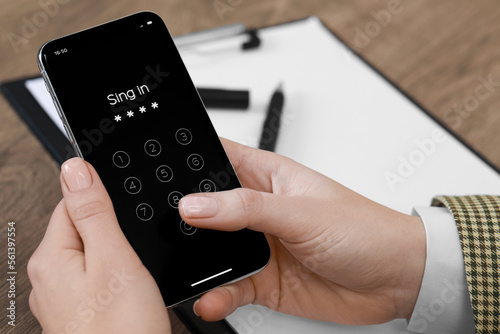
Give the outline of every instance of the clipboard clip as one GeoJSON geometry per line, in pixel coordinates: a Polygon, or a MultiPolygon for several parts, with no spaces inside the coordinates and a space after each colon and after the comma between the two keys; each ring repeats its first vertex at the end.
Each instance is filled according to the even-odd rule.
{"type": "Polygon", "coordinates": [[[199,44],[232,37],[240,35],[248,35],[249,39],[241,45],[242,50],[249,50],[257,48],[261,45],[261,40],[258,34],[258,29],[247,29],[244,24],[240,23],[232,24],[201,31],[177,36],[173,37],[174,42],[178,48],[190,47],[199,44]]]}
{"type": "Polygon", "coordinates": [[[247,30],[246,32],[249,36],[249,40],[241,45],[243,50],[247,50],[254,49],[259,47],[261,43],[261,40],[258,35],[258,30],[254,29],[255,30],[247,30]]]}

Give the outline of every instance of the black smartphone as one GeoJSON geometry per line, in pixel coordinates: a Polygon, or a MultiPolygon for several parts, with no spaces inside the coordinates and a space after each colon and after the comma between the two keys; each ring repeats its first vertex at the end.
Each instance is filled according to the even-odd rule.
{"type": "Polygon", "coordinates": [[[221,191],[240,187],[240,183],[167,29],[161,18],[152,12],[142,12],[51,41],[42,46],[38,55],[39,67],[77,155],[91,163],[99,174],[111,198],[121,227],[128,240],[156,281],[167,306],[173,306],[218,286],[250,276],[264,268],[270,257],[270,250],[264,234],[246,229],[233,232],[198,229],[185,223],[178,213],[178,201],[188,193],[221,191]]]}

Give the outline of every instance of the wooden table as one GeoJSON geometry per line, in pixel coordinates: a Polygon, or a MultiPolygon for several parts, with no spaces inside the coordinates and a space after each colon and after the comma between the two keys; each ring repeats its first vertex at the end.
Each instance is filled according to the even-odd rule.
{"type": "MultiPolygon", "coordinates": [[[[83,1],[55,0],[44,2],[58,5],[47,7],[53,15],[42,15],[44,10],[37,1],[17,0],[0,0],[1,45],[0,50],[0,79],[4,80],[37,74],[36,53],[44,41],[141,10],[150,10],[162,15],[173,36],[241,21],[250,27],[263,27],[316,14],[348,44],[352,46],[379,70],[497,166],[500,162],[500,12],[497,2],[486,0],[449,0],[435,1],[387,0],[354,1],[338,0],[142,0],[91,0],[83,1]],[[28,29],[29,22],[39,24],[28,29]]],[[[40,333],[40,327],[29,311],[28,298],[31,289],[26,273],[27,261],[41,239],[53,208],[62,196],[59,187],[59,168],[2,96],[0,100],[0,269],[0,283],[0,333],[40,333]],[[14,329],[8,326],[5,315],[7,304],[7,287],[5,276],[7,269],[6,234],[8,221],[15,221],[17,232],[17,325],[14,329]]],[[[189,333],[183,324],[172,314],[173,333],[189,333]]]]}

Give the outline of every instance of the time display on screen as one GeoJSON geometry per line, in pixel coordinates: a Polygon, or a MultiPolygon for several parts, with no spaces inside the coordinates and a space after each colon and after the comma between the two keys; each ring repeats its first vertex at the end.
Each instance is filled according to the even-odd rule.
{"type": "Polygon", "coordinates": [[[67,52],[68,51],[67,48],[65,48],[58,50],[54,51],[54,54],[57,55],[63,54],[67,52]]]}

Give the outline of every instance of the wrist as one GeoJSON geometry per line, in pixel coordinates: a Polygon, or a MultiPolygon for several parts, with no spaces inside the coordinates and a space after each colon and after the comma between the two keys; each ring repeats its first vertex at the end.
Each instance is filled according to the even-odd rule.
{"type": "Polygon", "coordinates": [[[402,245],[399,256],[401,260],[401,263],[397,285],[394,296],[395,312],[395,319],[401,318],[410,319],[412,315],[420,290],[425,269],[426,253],[426,237],[425,228],[422,221],[419,217],[410,216],[406,216],[401,225],[401,231],[400,236],[404,242],[398,244],[402,245]]]}

